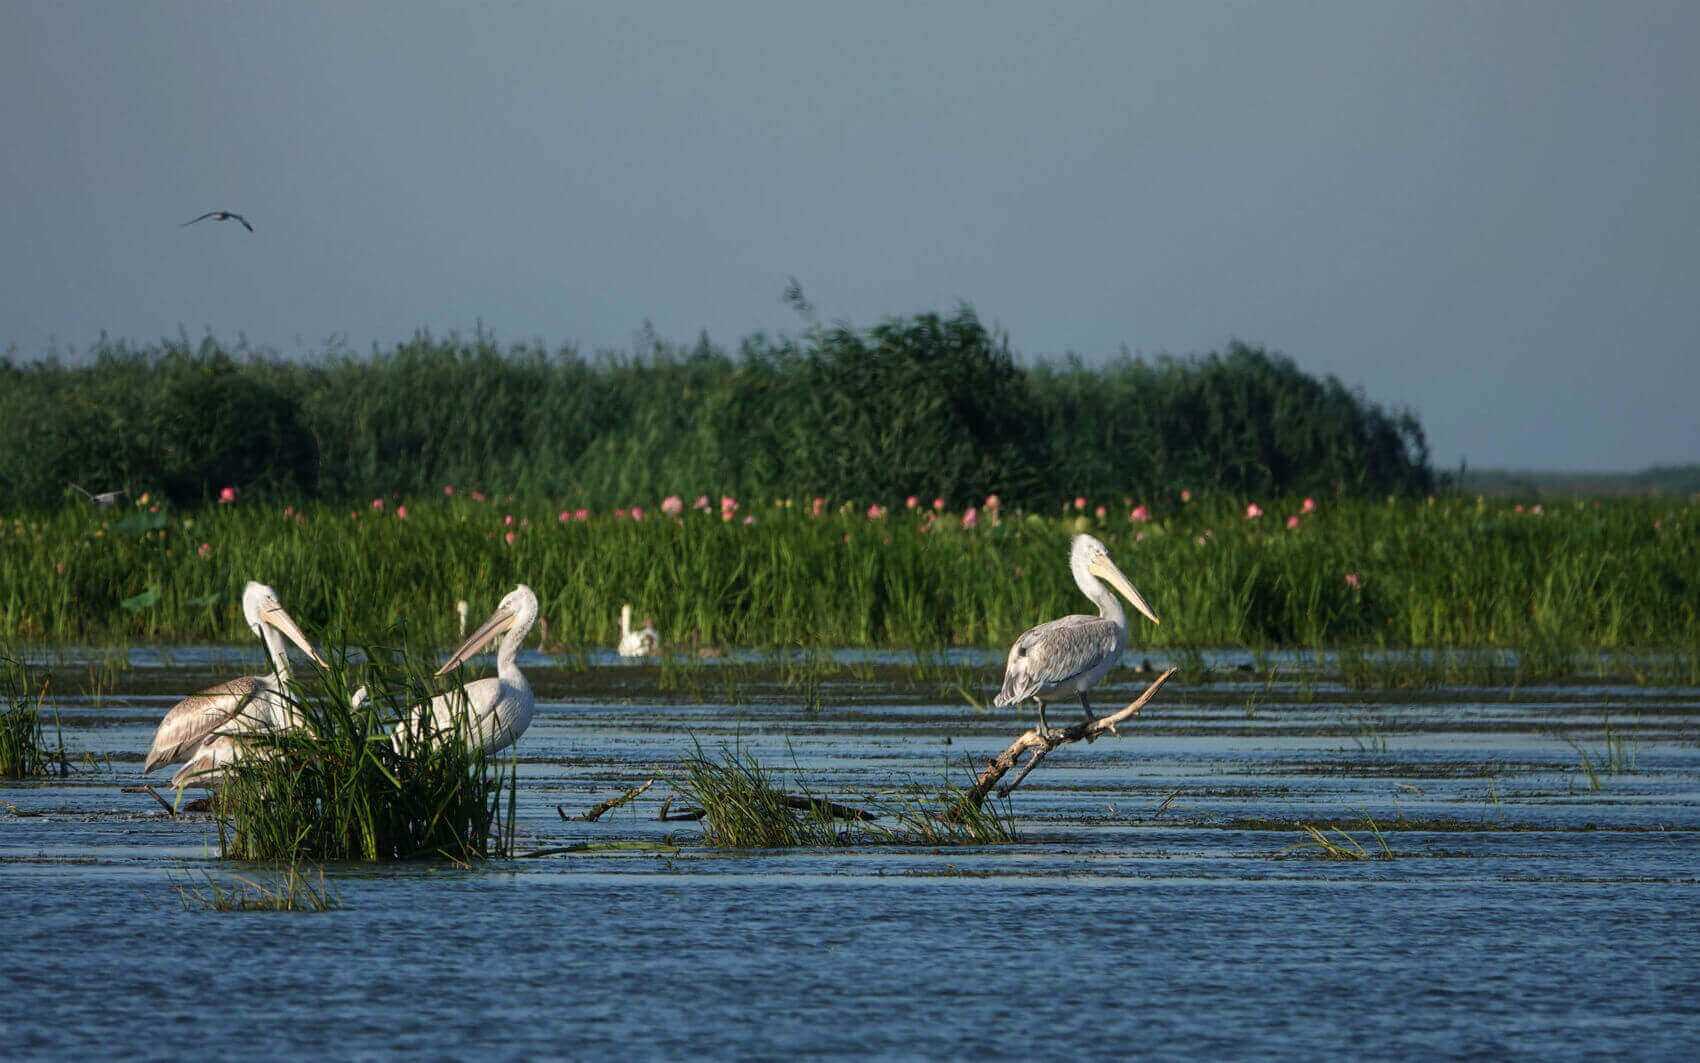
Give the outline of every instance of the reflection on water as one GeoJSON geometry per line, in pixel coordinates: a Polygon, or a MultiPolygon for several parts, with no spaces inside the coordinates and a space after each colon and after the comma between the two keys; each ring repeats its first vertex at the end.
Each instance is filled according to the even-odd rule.
{"type": "MultiPolygon", "coordinates": [[[[478,1055],[748,1054],[1268,1056],[1425,1054],[1686,1056],[1700,1030],[1700,936],[1689,932],[1700,900],[1700,697],[1690,690],[1608,687],[1370,694],[1235,675],[1232,655],[1211,662],[1228,677],[1190,686],[1182,672],[1122,737],[1058,751],[1014,797],[1021,842],[988,848],[719,853],[699,847],[696,827],[653,819],[666,783],[593,825],[561,819],[657,774],[693,747],[735,743],[842,800],[962,773],[1028,725],[1027,714],[981,712],[937,685],[832,678],[807,709],[776,675],[741,674],[737,689],[661,690],[657,668],[589,667],[533,676],[545,700],[520,749],[522,848],[630,840],[672,841],[671,850],[578,852],[463,872],[440,866],[330,869],[344,908],[325,914],[217,914],[183,909],[170,877],[190,868],[224,873],[207,820],[166,817],[146,795],[128,794],[156,720],[174,695],[259,657],[227,648],[141,652],[97,695],[58,698],[67,748],[93,758],[67,780],[0,786],[7,1055],[478,1055]],[[1380,827],[1396,859],[1330,863],[1301,842],[1301,823],[1334,823],[1376,851],[1366,819],[1380,827]],[[1599,771],[1607,722],[1634,760],[1599,771]]],[[[937,662],[994,685],[996,658],[966,653],[937,662]]],[[[907,654],[841,658],[883,666],[912,663],[907,654]]],[[[1127,672],[1100,708],[1138,690],[1127,672]]]]}

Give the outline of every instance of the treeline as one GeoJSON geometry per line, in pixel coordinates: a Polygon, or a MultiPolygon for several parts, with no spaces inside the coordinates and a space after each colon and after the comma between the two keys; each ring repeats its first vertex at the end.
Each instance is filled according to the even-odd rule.
{"type": "Polygon", "coordinates": [[[996,492],[1013,505],[1050,506],[1072,496],[1157,498],[1182,490],[1253,495],[1308,493],[1386,494],[1428,491],[1434,480],[1423,430],[1411,413],[1384,409],[1333,379],[1308,376],[1286,357],[1240,343],[1200,358],[1145,361],[1123,356],[1091,368],[1074,359],[1021,367],[1003,338],[965,307],[952,315],[920,314],[862,329],[813,327],[799,337],[749,336],[731,353],[706,340],[680,347],[649,337],[631,355],[597,354],[424,335],[372,356],[337,354],[303,362],[231,352],[211,340],[143,348],[105,343],[84,363],[0,361],[0,505],[48,505],[62,498],[68,485],[157,491],[183,504],[202,501],[229,484],[249,494],[335,499],[438,490],[447,483],[604,506],[700,492],[887,502],[914,493],[966,500],[996,492]]]}

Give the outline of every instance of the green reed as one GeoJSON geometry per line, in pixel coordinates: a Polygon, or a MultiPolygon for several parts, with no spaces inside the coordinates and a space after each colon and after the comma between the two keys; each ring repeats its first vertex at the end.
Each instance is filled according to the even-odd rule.
{"type": "Polygon", "coordinates": [[[463,863],[512,853],[514,780],[465,739],[471,727],[463,697],[454,726],[442,732],[429,726],[429,716],[415,722],[412,711],[447,686],[409,655],[383,651],[364,669],[365,699],[356,698],[350,673],[342,663],[290,686],[302,727],[253,738],[250,754],[235,763],[213,803],[224,857],[292,864],[302,861],[383,861],[436,857],[463,863]],[[398,749],[390,734],[399,727],[409,739],[398,749]]]}
{"type": "MultiPolygon", "coordinates": [[[[1700,672],[1700,506],[1646,499],[1556,505],[1539,515],[1473,499],[1379,502],[1325,500],[1292,531],[1283,525],[1300,501],[1264,499],[1262,518],[1247,520],[1240,501],[1151,502],[1152,521],[1131,523],[1120,499],[1102,521],[1092,514],[981,513],[971,529],[956,511],[931,519],[896,502],[876,521],[859,509],[812,515],[810,502],[745,500],[729,522],[713,507],[665,519],[652,498],[642,523],[603,514],[562,523],[563,500],[474,501],[464,489],[451,498],[384,497],[382,509],[314,504],[289,509],[246,502],[184,509],[149,503],[106,512],[79,505],[0,517],[0,639],[40,643],[245,641],[237,593],[249,577],[272,582],[309,630],[335,617],[359,629],[382,630],[405,618],[427,639],[453,640],[455,600],[465,597],[475,615],[494,604],[488,589],[526,580],[538,593],[556,645],[612,646],[622,601],[653,617],[667,645],[999,647],[1035,622],[1089,608],[1069,578],[1065,551],[1076,530],[1097,533],[1164,619],[1160,627],[1136,621],[1130,651],[1185,652],[1199,646],[1518,649],[1517,663],[1497,666],[1497,681],[1512,683],[1603,668],[1599,654],[1642,655],[1652,671],[1700,672]]],[[[1360,655],[1340,659],[1349,682],[1363,687],[1414,679],[1408,668],[1391,678],[1360,655]]],[[[1435,681],[1481,662],[1442,653],[1429,668],[1435,681]]]]}
{"type": "Polygon", "coordinates": [[[188,881],[175,884],[185,911],[241,912],[299,912],[320,913],[342,908],[342,900],[328,885],[322,868],[318,870],[317,882],[290,864],[271,882],[235,875],[230,883],[223,882],[210,873],[202,873],[198,884],[191,875],[188,881]]]}
{"type": "Polygon", "coordinates": [[[57,748],[49,745],[45,732],[45,684],[38,683],[21,661],[10,657],[0,657],[0,778],[20,779],[48,774],[56,768],[62,774],[67,767],[62,737],[57,748]]]}

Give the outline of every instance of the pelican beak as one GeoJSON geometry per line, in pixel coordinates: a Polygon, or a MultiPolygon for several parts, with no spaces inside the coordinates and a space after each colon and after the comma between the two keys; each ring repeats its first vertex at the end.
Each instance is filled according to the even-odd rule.
{"type": "Polygon", "coordinates": [[[1089,568],[1092,574],[1107,581],[1133,605],[1138,611],[1155,624],[1161,624],[1160,620],[1142,596],[1113,562],[1106,558],[1093,560],[1089,568]]]}
{"type": "Polygon", "coordinates": [[[262,621],[282,633],[316,664],[323,669],[328,669],[329,665],[311,644],[292,618],[279,604],[261,610],[260,617],[262,621]]]}
{"type": "Polygon", "coordinates": [[[515,614],[505,607],[498,609],[456,649],[449,659],[435,674],[440,677],[452,671],[477,653],[498,635],[506,631],[515,620],[515,614]]]}

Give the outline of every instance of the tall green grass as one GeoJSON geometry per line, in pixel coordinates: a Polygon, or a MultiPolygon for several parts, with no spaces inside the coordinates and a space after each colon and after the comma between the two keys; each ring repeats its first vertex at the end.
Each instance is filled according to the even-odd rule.
{"type": "Polygon", "coordinates": [[[493,590],[524,580],[539,593],[552,644],[576,647],[613,645],[622,601],[654,616],[667,646],[999,648],[1036,622],[1088,609],[1065,565],[1069,536],[1082,529],[1099,535],[1164,620],[1133,625],[1132,650],[1207,646],[1519,649],[1527,674],[1588,670],[1583,652],[1642,653],[1700,663],[1700,506],[1627,499],[1553,506],[1540,513],[1470,499],[1365,502],[1326,497],[1290,531],[1283,518],[1300,513],[1301,500],[1262,498],[1263,516],[1247,520],[1244,499],[1190,502],[1134,498],[1153,518],[1132,523],[1128,498],[1104,499],[1108,512],[1021,513],[1006,505],[996,520],[981,506],[976,527],[964,528],[960,509],[933,518],[894,499],[884,518],[830,506],[817,518],[809,500],[746,499],[728,522],[718,506],[665,519],[650,498],[641,523],[599,512],[587,520],[559,521],[565,502],[476,500],[462,493],[383,498],[383,509],[315,504],[293,507],[248,502],[180,509],[155,502],[102,512],[77,505],[0,517],[0,639],[13,642],[248,641],[237,594],[247,578],[270,581],[309,630],[335,620],[357,630],[384,630],[405,619],[415,635],[439,644],[456,637],[454,602],[464,598],[480,616],[493,590]]]}
{"type": "Polygon", "coordinates": [[[405,658],[381,653],[363,674],[369,696],[362,701],[354,697],[348,672],[341,665],[290,686],[303,727],[253,738],[250,753],[233,765],[212,806],[218,821],[222,856],[292,865],[308,861],[384,861],[431,857],[466,863],[512,852],[513,782],[479,750],[468,748],[469,720],[462,716],[448,732],[421,731],[430,721],[411,723],[411,710],[441,690],[425,667],[405,658]],[[398,751],[389,734],[397,726],[407,727],[411,739],[398,751]],[[502,818],[504,796],[508,804],[506,822],[502,818]]]}
{"type": "Polygon", "coordinates": [[[0,657],[0,778],[19,779],[47,774],[57,765],[63,772],[66,764],[62,740],[57,751],[47,741],[43,710],[44,688],[36,683],[27,667],[19,660],[9,657],[0,657]]]}

